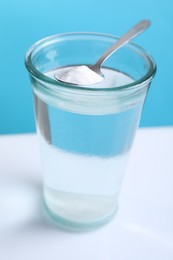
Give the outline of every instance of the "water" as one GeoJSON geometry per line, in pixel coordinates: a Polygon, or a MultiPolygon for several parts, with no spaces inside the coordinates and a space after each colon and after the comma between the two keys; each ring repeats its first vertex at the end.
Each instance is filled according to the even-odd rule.
{"type": "MultiPolygon", "coordinates": [[[[126,166],[129,152],[139,121],[142,103],[135,104],[127,110],[118,111],[117,113],[97,115],[98,114],[81,114],[61,109],[51,104],[51,100],[47,99],[46,103],[36,95],[36,109],[38,128],[40,134],[44,179],[44,194],[46,206],[51,215],[59,221],[67,225],[76,227],[81,225],[84,227],[100,224],[106,222],[115,213],[118,203],[118,196],[126,166]]],[[[108,84],[113,86],[132,82],[132,79],[122,73],[106,69],[105,72],[106,76],[105,81],[101,83],[104,88],[108,84]]],[[[52,78],[55,71],[51,71],[47,75],[52,78]]]]}
{"type": "Polygon", "coordinates": [[[59,216],[68,220],[81,223],[96,221],[108,215],[116,209],[117,205],[117,197],[121,184],[122,177],[126,163],[127,158],[127,154],[108,157],[77,153],[73,152],[65,151],[47,144],[43,139],[42,142],[42,146],[44,157],[44,182],[45,186],[44,193],[46,201],[50,210],[59,216]]]}

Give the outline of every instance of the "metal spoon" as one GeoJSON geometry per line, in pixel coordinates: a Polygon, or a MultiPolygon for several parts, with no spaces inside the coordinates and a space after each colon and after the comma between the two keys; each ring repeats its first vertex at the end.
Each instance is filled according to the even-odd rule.
{"type": "Polygon", "coordinates": [[[60,68],[55,74],[55,78],[60,81],[65,83],[79,85],[86,85],[95,84],[102,81],[104,78],[104,76],[101,71],[101,67],[102,65],[112,54],[123,46],[131,40],[146,30],[150,25],[150,21],[146,20],[143,20],[137,24],[133,27],[126,33],[120,38],[119,38],[115,44],[114,44],[105,52],[103,54],[95,64],[90,66],[84,65],[77,66],[73,66],[69,68],[68,67],[64,68],[64,72],[63,72],[63,68],[60,68]],[[84,82],[80,82],[80,77],[82,80],[82,75],[84,79],[88,79],[87,78],[86,72],[93,73],[91,72],[96,73],[93,82],[84,82]],[[73,75],[76,73],[80,73],[78,78],[79,82],[76,81],[76,78],[75,80],[73,79],[72,81],[73,75]],[[68,71],[68,77],[64,77],[64,73],[66,73],[67,69],[68,71]],[[85,75],[83,74],[81,73],[85,73],[85,75]],[[90,71],[87,70],[89,69],[90,71]]]}

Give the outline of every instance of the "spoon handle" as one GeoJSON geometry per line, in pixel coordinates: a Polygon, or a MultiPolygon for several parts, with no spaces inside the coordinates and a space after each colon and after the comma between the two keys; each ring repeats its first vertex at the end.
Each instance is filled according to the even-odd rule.
{"type": "Polygon", "coordinates": [[[99,59],[92,67],[95,71],[100,71],[100,66],[101,68],[102,63],[106,61],[106,59],[121,47],[134,38],[140,34],[147,29],[150,25],[151,24],[150,21],[146,20],[143,20],[137,24],[120,38],[118,39],[116,43],[111,46],[99,59]]]}

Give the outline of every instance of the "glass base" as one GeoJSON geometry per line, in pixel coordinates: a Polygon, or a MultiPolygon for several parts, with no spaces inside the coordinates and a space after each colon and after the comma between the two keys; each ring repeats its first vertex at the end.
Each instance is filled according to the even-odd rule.
{"type": "Polygon", "coordinates": [[[77,222],[66,219],[56,214],[51,210],[49,208],[45,202],[44,203],[44,210],[46,217],[47,217],[53,221],[56,226],[64,230],[74,232],[80,232],[91,231],[105,225],[113,219],[117,211],[118,207],[118,206],[108,215],[105,217],[96,221],[90,222],[77,222]]]}

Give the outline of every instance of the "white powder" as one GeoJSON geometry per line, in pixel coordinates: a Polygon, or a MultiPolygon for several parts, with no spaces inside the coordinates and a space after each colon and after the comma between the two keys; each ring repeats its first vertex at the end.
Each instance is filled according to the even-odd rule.
{"type": "Polygon", "coordinates": [[[78,85],[89,85],[98,83],[102,81],[103,79],[103,77],[99,75],[84,65],[80,66],[67,67],[56,70],[55,77],[56,79],[61,81],[67,83],[78,85]]]}

